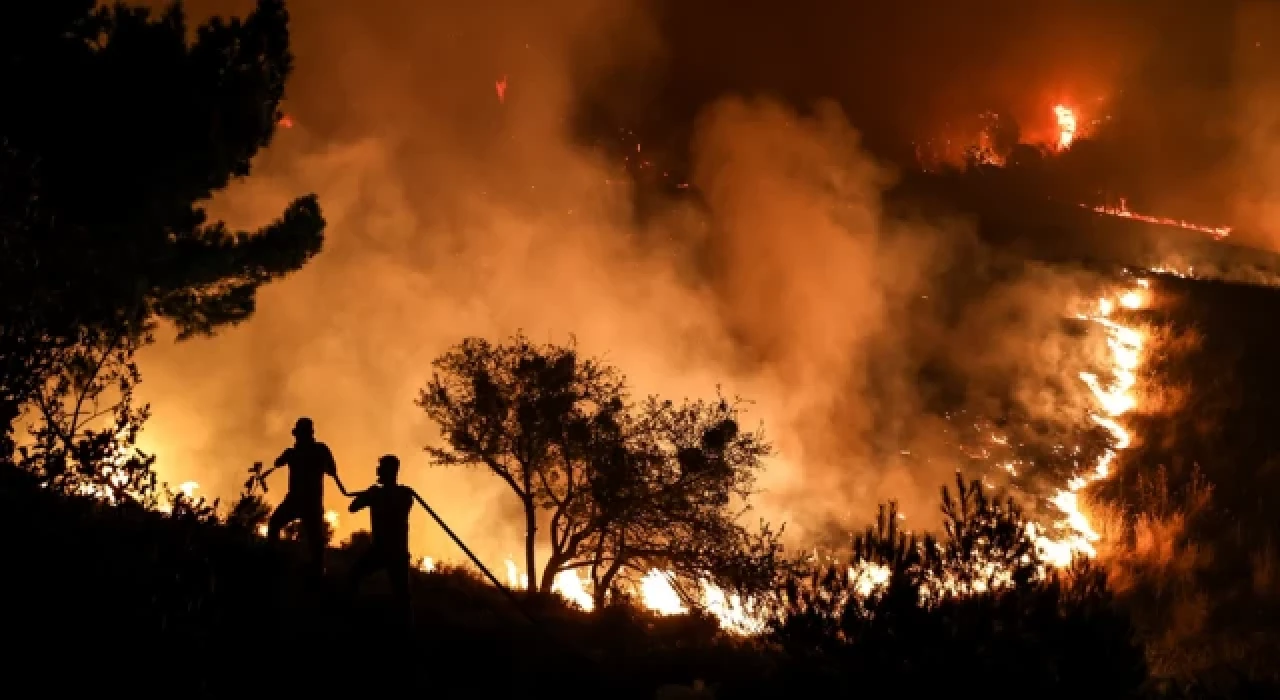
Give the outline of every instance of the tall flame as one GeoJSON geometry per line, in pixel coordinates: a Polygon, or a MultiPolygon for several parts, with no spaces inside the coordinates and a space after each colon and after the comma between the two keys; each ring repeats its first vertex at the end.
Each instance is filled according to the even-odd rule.
{"type": "Polygon", "coordinates": [[[1074,110],[1064,105],[1060,104],[1053,108],[1057,121],[1059,132],[1058,143],[1057,143],[1059,150],[1064,150],[1070,147],[1074,140],[1077,130],[1077,118],[1074,110]]]}

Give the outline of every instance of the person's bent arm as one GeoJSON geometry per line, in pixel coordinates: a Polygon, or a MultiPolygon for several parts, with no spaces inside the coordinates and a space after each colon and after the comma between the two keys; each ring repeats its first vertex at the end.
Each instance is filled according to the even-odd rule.
{"type": "Polygon", "coordinates": [[[351,495],[354,497],[348,508],[350,513],[355,513],[362,510],[370,505],[369,498],[369,492],[366,490],[351,495]]]}
{"type": "Polygon", "coordinates": [[[293,448],[286,448],[281,454],[274,462],[274,468],[278,468],[285,465],[289,460],[290,454],[293,448]]]}

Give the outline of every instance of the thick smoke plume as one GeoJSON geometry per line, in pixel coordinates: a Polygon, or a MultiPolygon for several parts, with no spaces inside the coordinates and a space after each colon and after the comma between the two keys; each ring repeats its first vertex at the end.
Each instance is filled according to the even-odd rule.
{"type": "MultiPolygon", "coordinates": [[[[287,107],[295,126],[282,132],[253,175],[215,203],[216,214],[251,225],[300,192],[317,191],[330,223],[326,250],[308,269],[262,293],[254,319],[211,340],[156,344],[143,357],[144,391],[156,411],[142,441],[160,454],[162,475],[171,482],[197,479],[207,494],[231,497],[253,460],[270,461],[287,444],[293,419],[308,414],[337,456],[344,481],[357,488],[371,481],[377,456],[396,452],[406,464],[403,474],[484,557],[495,563],[520,546],[516,501],[487,473],[429,468],[420,448],[440,438],[412,401],[431,373],[431,359],[468,334],[498,339],[521,329],[537,340],[564,342],[574,334],[584,352],[604,356],[627,373],[637,395],[710,396],[717,388],[755,400],[749,417],[762,420],[780,452],[764,482],[757,512],[805,540],[822,528],[866,522],[877,501],[896,497],[918,526],[931,525],[938,487],[961,465],[937,393],[921,376],[936,365],[960,377],[966,406],[1008,395],[1035,416],[1059,415],[1065,407],[1042,392],[1076,360],[1052,331],[1083,282],[1074,275],[999,261],[958,222],[898,220],[885,216],[880,199],[894,174],[865,155],[856,130],[833,104],[820,105],[807,116],[770,99],[725,97],[702,110],[689,145],[693,187],[703,202],[669,202],[639,224],[617,163],[580,145],[571,128],[577,86],[598,79],[620,63],[662,59],[655,27],[636,8],[602,0],[567,0],[550,4],[378,2],[293,6],[297,71],[287,107]],[[501,101],[494,83],[507,81],[501,101]]],[[[414,516],[414,551],[444,558],[461,558],[423,516],[414,516]]],[[[244,11],[240,5],[189,3],[194,13],[244,11]]],[[[365,525],[344,517],[341,533],[365,525]]],[[[345,512],[332,488],[329,507],[345,512]]]]}

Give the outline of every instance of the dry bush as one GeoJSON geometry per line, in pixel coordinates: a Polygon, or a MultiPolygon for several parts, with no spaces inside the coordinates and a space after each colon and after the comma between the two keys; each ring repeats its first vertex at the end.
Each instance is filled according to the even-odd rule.
{"type": "Polygon", "coordinates": [[[1100,553],[1114,591],[1131,612],[1138,635],[1146,647],[1152,672],[1158,676],[1181,675],[1206,666],[1213,655],[1194,651],[1206,642],[1206,628],[1214,610],[1214,598],[1202,587],[1201,578],[1213,561],[1211,546],[1192,537],[1194,520],[1209,513],[1213,489],[1195,469],[1188,486],[1182,490],[1171,489],[1168,471],[1162,466],[1152,474],[1138,474],[1131,502],[1121,506],[1095,506],[1107,544],[1100,553]]]}

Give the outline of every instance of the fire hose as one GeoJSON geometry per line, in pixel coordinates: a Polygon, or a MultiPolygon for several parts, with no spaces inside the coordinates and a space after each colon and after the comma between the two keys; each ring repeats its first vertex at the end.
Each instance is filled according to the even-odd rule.
{"type": "Polygon", "coordinates": [[[490,582],[512,601],[523,616],[536,625],[536,621],[526,612],[514,592],[500,581],[479,559],[452,530],[445,522],[420,495],[414,492],[414,497],[440,527],[480,570],[490,582]]]}
{"type": "MultiPolygon", "coordinates": [[[[486,576],[488,580],[514,603],[523,616],[531,622],[535,622],[531,616],[524,610],[515,594],[494,575],[466,545],[461,539],[419,494],[412,492],[415,499],[440,527],[477,567],[486,576]]],[[[251,472],[250,480],[246,484],[246,489],[256,482],[262,489],[265,494],[268,490],[266,480],[277,468],[277,466],[262,472],[262,462],[255,462],[251,472]]],[[[344,496],[349,495],[344,491],[344,496]]]]}
{"type": "MultiPolygon", "coordinates": [[[[553,641],[593,664],[597,664],[598,660],[568,641],[557,637],[542,625],[527,611],[518,596],[495,576],[425,500],[417,493],[413,492],[414,498],[449,537],[497,589],[510,601],[525,620],[553,641]]],[[[250,480],[246,484],[246,489],[254,482],[260,485],[264,493],[267,491],[266,479],[276,468],[262,472],[262,462],[257,462],[251,470],[250,480]]]]}
{"type": "Polygon", "coordinates": [[[521,601],[510,588],[502,583],[480,560],[466,545],[462,540],[421,496],[414,491],[414,497],[440,527],[499,591],[505,595],[524,618],[552,641],[561,645],[576,655],[594,665],[598,664],[598,660],[593,657],[575,644],[552,633],[527,612],[521,601]]]}

